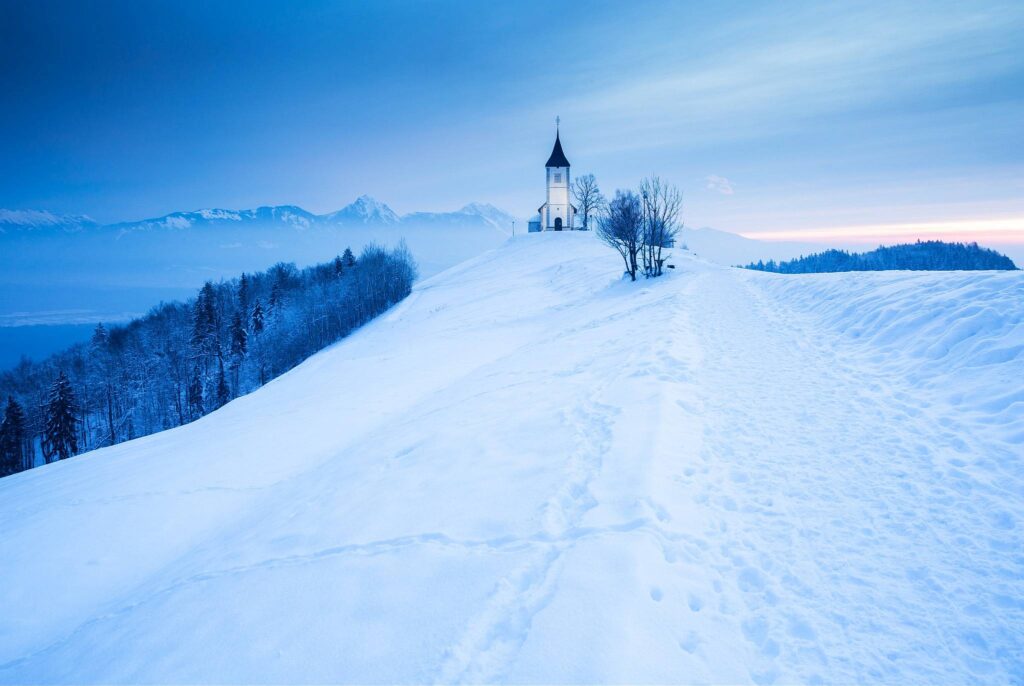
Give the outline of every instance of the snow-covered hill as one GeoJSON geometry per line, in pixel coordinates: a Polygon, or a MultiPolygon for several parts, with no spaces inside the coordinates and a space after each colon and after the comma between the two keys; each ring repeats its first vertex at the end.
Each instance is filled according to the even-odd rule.
{"type": "Polygon", "coordinates": [[[705,227],[703,228],[684,228],[679,233],[679,241],[697,256],[725,266],[745,265],[760,260],[767,261],[771,259],[778,261],[791,259],[825,250],[830,246],[811,243],[784,241],[764,241],[751,239],[740,235],[705,227]]]}
{"type": "Polygon", "coordinates": [[[1024,516],[1024,273],[856,273],[790,277],[724,268],[678,255],[675,270],[656,282],[623,283],[618,257],[587,234],[524,235],[420,284],[399,308],[283,376],[194,424],[0,480],[0,683],[237,682],[260,683],[363,682],[1012,683],[1024,672],[1024,563],[1019,542],[1024,516]]]}

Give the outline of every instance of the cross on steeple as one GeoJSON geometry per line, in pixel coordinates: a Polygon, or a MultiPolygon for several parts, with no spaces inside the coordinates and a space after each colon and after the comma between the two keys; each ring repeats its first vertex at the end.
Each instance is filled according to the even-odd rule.
{"type": "Polygon", "coordinates": [[[556,115],[556,133],[558,132],[560,123],[560,117],[556,115]]]}

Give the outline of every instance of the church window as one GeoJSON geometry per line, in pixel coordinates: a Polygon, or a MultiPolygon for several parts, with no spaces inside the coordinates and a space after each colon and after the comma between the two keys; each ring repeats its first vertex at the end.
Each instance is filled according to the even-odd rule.
{"type": "Polygon", "coordinates": [[[554,183],[561,183],[561,173],[557,173],[555,174],[554,175],[554,183]]]}

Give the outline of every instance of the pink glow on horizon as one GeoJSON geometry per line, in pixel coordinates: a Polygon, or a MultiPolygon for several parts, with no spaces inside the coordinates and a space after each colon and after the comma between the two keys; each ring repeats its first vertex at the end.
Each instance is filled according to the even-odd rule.
{"type": "Polygon", "coordinates": [[[931,239],[964,242],[1019,244],[1024,245],[1024,216],[1009,218],[948,221],[859,225],[741,233],[744,238],[769,241],[791,241],[795,240],[850,243],[903,242],[931,239]]]}

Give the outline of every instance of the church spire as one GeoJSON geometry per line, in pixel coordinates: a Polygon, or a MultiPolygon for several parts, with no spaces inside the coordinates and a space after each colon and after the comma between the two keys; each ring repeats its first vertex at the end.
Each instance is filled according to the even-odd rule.
{"type": "Polygon", "coordinates": [[[569,168],[570,164],[563,151],[560,142],[559,125],[560,119],[556,116],[556,139],[553,150],[545,166],[548,167],[562,167],[569,168]]]}

